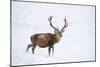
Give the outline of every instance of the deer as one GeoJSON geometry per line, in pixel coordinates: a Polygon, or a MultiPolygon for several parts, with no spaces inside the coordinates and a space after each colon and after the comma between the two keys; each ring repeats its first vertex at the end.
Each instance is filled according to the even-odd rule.
{"type": "Polygon", "coordinates": [[[62,27],[60,31],[58,27],[57,29],[54,25],[53,27],[52,20],[53,16],[49,16],[48,19],[49,22],[51,27],[54,29],[54,33],[39,33],[35,34],[30,37],[31,43],[32,44],[28,44],[26,51],[26,53],[31,46],[32,48],[32,52],[34,55],[34,51],[37,45],[41,48],[45,48],[48,47],[48,52],[50,56],[51,50],[52,48],[52,53],[54,53],[54,45],[60,41],[62,37],[62,33],[66,30],[65,29],[68,25],[68,23],[66,19],[66,17],[65,15],[64,22],[65,22],[63,27],[62,27]]]}

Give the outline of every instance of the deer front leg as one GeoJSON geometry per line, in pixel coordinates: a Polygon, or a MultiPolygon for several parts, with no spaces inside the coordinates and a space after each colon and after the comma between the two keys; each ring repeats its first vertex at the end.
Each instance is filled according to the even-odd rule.
{"type": "Polygon", "coordinates": [[[54,56],[54,47],[52,47],[52,53],[54,56]]]}
{"type": "Polygon", "coordinates": [[[49,55],[50,57],[51,47],[48,48],[49,55]]]}

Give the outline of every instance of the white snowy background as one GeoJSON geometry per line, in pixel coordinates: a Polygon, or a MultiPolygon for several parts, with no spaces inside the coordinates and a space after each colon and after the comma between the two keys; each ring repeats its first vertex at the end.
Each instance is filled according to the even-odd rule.
{"type": "Polygon", "coordinates": [[[42,3],[24,2],[19,2],[13,1],[12,4],[12,49],[12,65],[23,65],[38,64],[53,63],[68,62],[85,61],[91,61],[95,60],[95,23],[95,7],[93,6],[85,6],[69,5],[51,4],[42,3]],[[35,54],[33,55],[30,47],[29,51],[27,53],[25,52],[27,47],[27,45],[31,43],[30,38],[30,36],[36,33],[49,33],[47,32],[53,33],[53,29],[50,26],[48,20],[48,16],[54,16],[53,19],[53,24],[57,27],[62,28],[64,24],[64,18],[66,15],[69,25],[66,29],[60,42],[56,44],[55,43],[54,49],[55,51],[53,56],[49,56],[48,53],[48,48],[40,48],[37,46],[35,50],[35,54]]]}

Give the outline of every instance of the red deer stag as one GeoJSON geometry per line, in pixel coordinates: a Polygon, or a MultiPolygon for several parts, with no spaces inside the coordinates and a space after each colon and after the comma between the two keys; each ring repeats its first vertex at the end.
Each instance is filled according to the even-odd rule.
{"type": "Polygon", "coordinates": [[[68,23],[66,23],[66,18],[65,16],[64,23],[65,21],[63,28],[60,30],[52,25],[52,17],[54,16],[49,16],[48,21],[50,22],[50,26],[54,29],[54,34],[52,33],[41,33],[33,35],[32,35],[30,39],[31,39],[31,45],[30,43],[27,47],[26,53],[31,46],[32,48],[32,52],[34,55],[34,51],[37,45],[42,48],[48,47],[48,50],[50,56],[51,49],[52,47],[52,53],[54,53],[54,44],[60,41],[60,40],[62,36],[62,32],[63,34],[64,30],[68,25],[68,23]]]}

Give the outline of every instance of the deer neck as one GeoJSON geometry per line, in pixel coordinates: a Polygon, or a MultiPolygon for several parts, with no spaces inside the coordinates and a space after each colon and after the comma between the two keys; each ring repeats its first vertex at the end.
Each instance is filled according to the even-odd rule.
{"type": "Polygon", "coordinates": [[[61,40],[61,36],[57,33],[53,34],[55,35],[55,43],[59,42],[61,40]]]}

